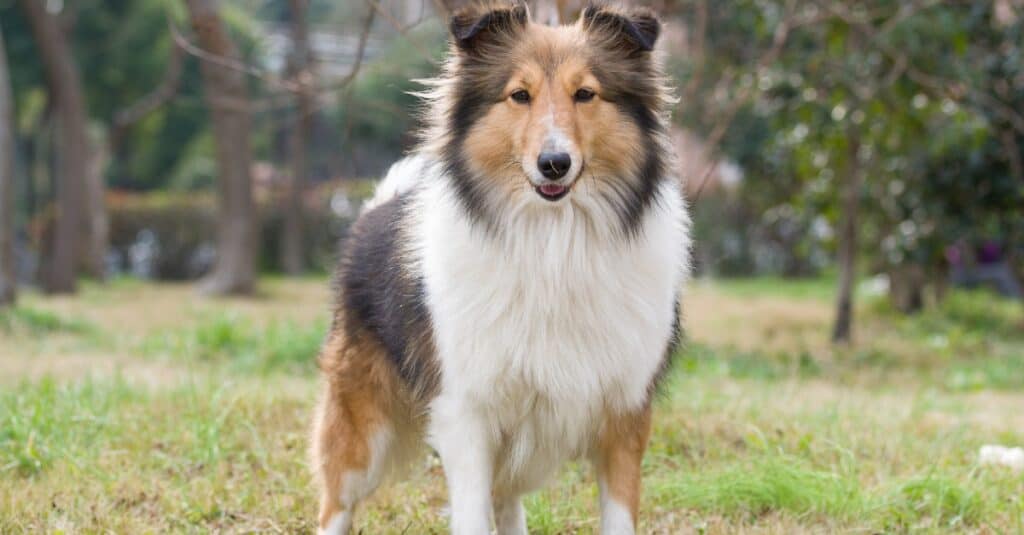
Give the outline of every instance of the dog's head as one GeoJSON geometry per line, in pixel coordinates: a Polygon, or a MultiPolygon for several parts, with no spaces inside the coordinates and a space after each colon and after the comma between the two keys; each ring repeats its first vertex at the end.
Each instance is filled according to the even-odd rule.
{"type": "Polygon", "coordinates": [[[617,214],[627,227],[641,214],[663,172],[663,112],[667,99],[659,63],[652,52],[661,27],[653,13],[643,9],[623,10],[601,7],[586,8],[573,26],[549,27],[532,22],[527,7],[521,5],[473,7],[456,12],[450,23],[452,45],[448,64],[434,94],[440,108],[432,108],[434,128],[428,133],[439,146],[462,201],[474,216],[484,217],[509,204],[550,210],[563,209],[567,205],[601,205],[617,214]]]}

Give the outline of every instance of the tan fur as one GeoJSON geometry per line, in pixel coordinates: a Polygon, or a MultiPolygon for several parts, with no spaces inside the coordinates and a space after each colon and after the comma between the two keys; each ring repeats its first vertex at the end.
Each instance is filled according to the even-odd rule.
{"type": "MultiPolygon", "coordinates": [[[[599,18],[553,29],[516,16],[503,16],[479,34],[455,32],[456,41],[440,78],[425,81],[426,124],[420,151],[440,159],[465,160],[471,181],[489,181],[484,191],[501,193],[494,198],[534,193],[524,170],[535,164],[553,125],[578,152],[583,168],[573,188],[601,188],[626,203],[633,199],[625,195],[660,176],[643,168],[653,147],[664,153],[664,125],[638,127],[637,108],[660,119],[670,98],[656,63],[624,38],[616,25],[599,18]],[[459,96],[471,95],[486,107],[473,107],[472,121],[453,134],[449,118],[457,116],[459,96]],[[573,95],[581,88],[596,93],[591,101],[577,101],[573,95]],[[530,104],[519,103],[510,96],[521,89],[530,93],[530,104]],[[459,158],[445,152],[450,145],[459,158]]],[[[433,391],[405,383],[383,345],[357,321],[347,322],[340,310],[319,359],[326,383],[314,424],[312,457],[322,485],[320,524],[323,529],[344,506],[339,499],[348,473],[368,470],[374,463],[373,439],[384,428],[412,437],[424,426],[419,420],[433,391]]],[[[641,461],[651,431],[650,406],[635,413],[606,417],[591,447],[592,458],[608,496],[629,510],[635,524],[639,508],[641,461]]],[[[437,375],[433,343],[426,329],[410,345],[426,375],[437,375]]],[[[500,9],[514,15],[520,8],[504,6],[471,8],[454,15],[457,29],[468,27],[489,9],[500,9]]],[[[600,11],[606,15],[625,16],[626,12],[600,11]]],[[[372,491],[365,484],[358,493],[372,491]]],[[[352,232],[359,238],[359,223],[352,232]]]]}
{"type": "Polygon", "coordinates": [[[335,329],[323,348],[318,361],[326,381],[314,421],[313,440],[313,466],[317,469],[321,487],[320,527],[324,528],[333,516],[341,510],[340,496],[348,490],[343,488],[345,474],[352,471],[366,471],[371,463],[370,440],[376,432],[393,420],[402,398],[396,378],[386,359],[386,355],[379,343],[366,338],[349,340],[335,329]]]}
{"type": "Polygon", "coordinates": [[[521,170],[537,161],[549,125],[542,122],[550,112],[554,112],[555,127],[564,132],[583,157],[584,170],[579,183],[613,177],[633,176],[640,161],[640,133],[635,124],[602,94],[602,87],[588,66],[588,43],[582,25],[554,28],[531,23],[522,33],[520,42],[509,54],[509,61],[517,66],[505,86],[502,101],[491,107],[473,127],[466,138],[464,151],[473,171],[499,181],[498,185],[512,193],[522,190],[527,179],[521,170]],[[595,92],[596,96],[589,102],[576,102],[572,96],[581,88],[595,92]],[[532,98],[529,105],[516,102],[510,95],[519,90],[526,90],[532,98]]]}
{"type": "Polygon", "coordinates": [[[603,423],[602,430],[595,445],[594,462],[600,480],[604,482],[608,494],[617,502],[628,508],[635,524],[638,517],[641,487],[641,461],[649,439],[651,427],[651,410],[649,405],[636,413],[611,416],[603,423]]]}

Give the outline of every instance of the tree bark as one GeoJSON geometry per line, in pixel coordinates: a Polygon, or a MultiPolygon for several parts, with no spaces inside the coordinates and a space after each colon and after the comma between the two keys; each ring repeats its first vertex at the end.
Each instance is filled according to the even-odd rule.
{"type": "Polygon", "coordinates": [[[0,307],[11,305],[16,301],[17,277],[14,256],[14,177],[14,124],[13,101],[3,36],[0,29],[0,307]]]}
{"type": "Polygon", "coordinates": [[[57,149],[57,195],[54,236],[43,273],[43,285],[45,290],[52,293],[70,293],[76,290],[76,269],[81,259],[84,267],[95,275],[102,276],[106,244],[106,214],[103,205],[102,179],[98,176],[90,176],[95,169],[90,160],[86,108],[79,74],[64,33],[57,18],[47,12],[41,0],[19,0],[19,4],[25,13],[31,27],[40,54],[57,120],[58,133],[55,145],[57,149]]]}
{"type": "Polygon", "coordinates": [[[856,281],[856,268],[858,241],[858,222],[859,200],[862,177],[862,166],[859,158],[860,140],[856,127],[850,127],[847,145],[847,162],[841,191],[840,208],[840,226],[838,236],[838,252],[839,284],[836,316],[831,339],[835,343],[849,342],[852,336],[853,316],[853,292],[856,281]]]}
{"type": "Polygon", "coordinates": [[[292,52],[290,60],[291,78],[297,87],[295,95],[296,113],[289,134],[290,175],[286,181],[283,208],[283,229],[280,254],[282,268],[288,275],[298,275],[304,271],[303,199],[308,175],[308,142],[314,113],[313,90],[315,77],[312,68],[312,53],[309,42],[307,14],[308,0],[289,0],[292,41],[292,52]]]}
{"type": "Polygon", "coordinates": [[[255,288],[256,224],[251,179],[250,113],[245,73],[219,65],[211,57],[240,61],[240,55],[219,14],[219,2],[215,0],[186,0],[191,23],[201,46],[210,57],[201,57],[201,72],[205,100],[210,111],[215,139],[218,178],[219,212],[216,262],[213,269],[200,284],[200,290],[207,295],[250,294],[255,288]]]}

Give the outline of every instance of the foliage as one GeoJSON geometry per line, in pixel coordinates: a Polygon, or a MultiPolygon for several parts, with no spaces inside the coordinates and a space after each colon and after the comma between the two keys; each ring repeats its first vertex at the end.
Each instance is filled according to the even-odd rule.
{"type": "Polygon", "coordinates": [[[380,56],[364,68],[358,80],[340,96],[341,105],[328,111],[330,120],[337,125],[343,136],[342,151],[357,166],[371,169],[381,174],[415,142],[414,133],[419,124],[416,114],[418,99],[410,93],[424,88],[414,80],[435,76],[444,49],[444,34],[436,20],[417,27],[407,38],[395,40],[380,56]]]}
{"type": "Polygon", "coordinates": [[[133,247],[147,231],[155,240],[158,250],[151,275],[163,279],[180,280],[200,276],[203,265],[196,262],[199,249],[213,242],[216,230],[215,200],[207,195],[180,195],[164,194],[140,196],[120,194],[110,197],[109,208],[112,249],[118,252],[126,264],[130,261],[133,247]]]}
{"type": "MultiPolygon", "coordinates": [[[[183,9],[175,4],[157,0],[80,0],[65,3],[60,16],[69,22],[74,55],[82,78],[89,115],[103,133],[94,140],[98,153],[109,153],[108,182],[111,187],[138,190],[164,188],[179,166],[188,164],[187,153],[180,149],[204,138],[204,154],[212,154],[212,139],[199,137],[208,129],[208,114],[203,104],[197,60],[186,58],[176,97],[128,128],[115,147],[108,146],[111,123],[116,113],[153,91],[162,78],[170,60],[173,41],[167,29],[170,23],[187,33],[183,9]]],[[[0,1],[0,15],[7,40],[12,80],[22,138],[29,139],[41,135],[47,128],[45,83],[28,26],[13,1],[0,1]]],[[[257,28],[251,17],[241,10],[228,8],[226,19],[244,52],[252,56],[255,51],[257,28]]]]}
{"type": "MultiPolygon", "coordinates": [[[[1010,244],[1020,243],[1024,186],[1011,168],[1014,155],[1020,158],[1024,132],[1011,126],[1006,109],[1022,109],[1024,89],[1020,58],[1022,17],[1011,23],[996,23],[990,2],[962,4],[913,4],[881,0],[864,3],[795,4],[795,10],[787,15],[787,3],[751,1],[708,3],[707,56],[694,65],[677,66],[685,81],[697,83],[694,101],[703,105],[684,108],[681,122],[709,134],[720,124],[727,109],[749,92],[754,96],[741,106],[722,142],[722,151],[740,163],[747,175],[736,197],[696,202],[698,234],[728,234],[750,251],[775,242],[791,259],[769,267],[772,273],[792,273],[809,264],[819,246],[831,247],[837,215],[839,183],[854,157],[868,177],[861,192],[863,250],[873,271],[886,271],[896,266],[921,265],[930,273],[943,264],[943,248],[957,240],[995,239],[1010,244]],[[788,19],[792,27],[778,57],[755,70],[779,27],[788,19]],[[701,210],[720,215],[723,203],[732,218],[700,217],[701,210]]],[[[687,3],[681,12],[691,25],[696,25],[694,4],[687,3]]],[[[736,267],[727,262],[709,267],[736,273],[736,267]]]]}
{"type": "MultiPolygon", "coordinates": [[[[204,250],[212,254],[216,228],[216,202],[207,194],[188,193],[116,194],[109,197],[112,248],[117,251],[127,268],[133,247],[146,232],[155,237],[159,252],[151,276],[161,279],[174,280],[195,279],[209,266],[209,258],[203,258],[204,250]]],[[[340,241],[349,223],[348,218],[335,215],[330,208],[331,195],[338,191],[347,191],[330,184],[310,192],[303,214],[306,262],[315,271],[325,272],[333,269],[340,241]]],[[[266,271],[279,270],[278,243],[283,227],[282,205],[272,199],[259,203],[258,212],[261,244],[259,266],[266,271]]]]}

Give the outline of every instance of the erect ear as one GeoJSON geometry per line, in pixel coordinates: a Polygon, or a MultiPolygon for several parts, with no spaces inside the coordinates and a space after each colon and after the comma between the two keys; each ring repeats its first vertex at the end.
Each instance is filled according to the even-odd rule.
{"type": "Polygon", "coordinates": [[[635,8],[625,11],[621,11],[606,7],[590,6],[585,9],[581,18],[584,29],[591,35],[597,37],[600,43],[632,54],[652,51],[660,33],[661,24],[653,11],[643,8],[635,8]]]}
{"type": "Polygon", "coordinates": [[[452,16],[449,27],[454,43],[462,52],[473,53],[488,45],[510,43],[512,38],[527,26],[529,19],[529,14],[525,5],[520,2],[514,5],[500,8],[470,7],[459,10],[452,16]]]}

